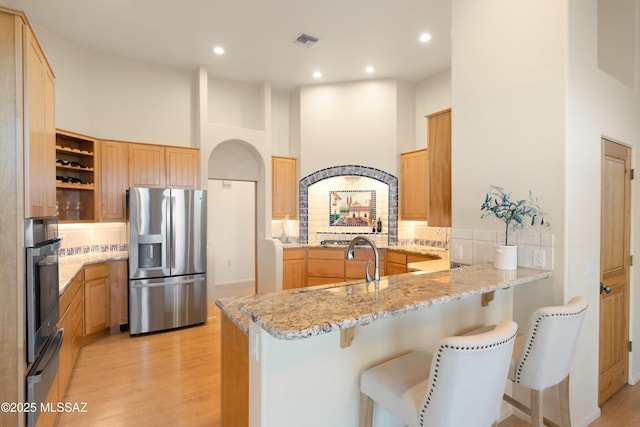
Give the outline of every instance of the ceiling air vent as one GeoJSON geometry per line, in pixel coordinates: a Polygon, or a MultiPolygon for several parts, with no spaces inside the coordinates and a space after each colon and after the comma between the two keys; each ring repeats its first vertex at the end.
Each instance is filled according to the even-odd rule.
{"type": "Polygon", "coordinates": [[[295,41],[295,43],[301,46],[307,47],[308,48],[312,46],[317,42],[320,40],[316,37],[308,34],[303,33],[299,35],[295,41]]]}

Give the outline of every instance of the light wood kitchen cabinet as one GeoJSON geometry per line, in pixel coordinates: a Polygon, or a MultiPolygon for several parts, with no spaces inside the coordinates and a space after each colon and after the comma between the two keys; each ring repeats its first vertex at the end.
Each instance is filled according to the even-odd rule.
{"type": "Polygon", "coordinates": [[[126,221],[126,191],[129,185],[129,167],[128,163],[129,147],[127,143],[115,141],[107,141],[103,140],[98,142],[99,146],[99,157],[100,183],[98,187],[99,199],[100,203],[99,208],[99,220],[104,222],[113,221],[126,221]]]}
{"type": "Polygon", "coordinates": [[[60,297],[60,318],[59,327],[64,329],[64,337],[59,355],[59,369],[58,373],[59,381],[58,385],[59,391],[59,398],[63,398],[75,363],[79,352],[80,345],[83,335],[83,288],[84,286],[83,271],[80,271],[71,282],[60,297]]]}
{"type": "MultiPolygon", "coordinates": [[[[364,247],[362,248],[356,247],[354,251],[354,260],[345,260],[346,248],[308,248],[307,253],[307,270],[306,274],[307,286],[313,286],[367,278],[365,272],[367,260],[371,260],[369,271],[372,277],[374,277],[375,265],[375,257],[373,251],[369,248],[364,247]]],[[[379,270],[380,276],[384,276],[387,272],[386,263],[386,249],[378,249],[379,259],[379,270]]]]}
{"type": "Polygon", "coordinates": [[[407,273],[407,265],[411,263],[438,259],[439,258],[427,255],[414,254],[393,250],[387,250],[387,261],[386,266],[388,275],[407,273]]]}
{"type": "Polygon", "coordinates": [[[59,129],[56,132],[55,142],[56,196],[58,205],[59,221],[64,222],[75,222],[94,221],[95,219],[96,157],[96,142],[94,138],[59,129]]]}
{"type": "Polygon", "coordinates": [[[221,420],[221,426],[249,426],[249,342],[247,334],[240,329],[234,322],[223,313],[221,317],[221,420]]]}
{"type": "Polygon", "coordinates": [[[30,27],[23,24],[22,29],[24,41],[24,63],[25,119],[27,132],[24,147],[25,169],[24,179],[25,197],[25,217],[56,216],[55,160],[54,79],[53,73],[30,27]]]}
{"type": "Polygon", "coordinates": [[[424,149],[401,154],[401,170],[400,193],[400,220],[417,220],[426,221],[428,217],[428,187],[429,183],[428,172],[428,151],[424,149]]]}
{"type": "Polygon", "coordinates": [[[129,187],[139,187],[164,188],[166,180],[165,177],[165,154],[164,147],[155,145],[145,144],[129,143],[129,187]]]}
{"type": "Polygon", "coordinates": [[[429,226],[438,227],[451,227],[451,108],[427,116],[428,124],[429,176],[428,180],[429,184],[428,203],[429,201],[428,218],[429,226]]]}
{"type": "Polygon", "coordinates": [[[407,262],[406,254],[402,252],[391,250],[387,250],[387,272],[389,275],[402,274],[407,272],[406,266],[407,262]]]}
{"type": "Polygon", "coordinates": [[[428,116],[428,149],[423,149],[401,154],[400,205],[400,220],[407,220],[428,221],[429,226],[438,227],[451,227],[451,110],[448,109],[428,116]]]}
{"type": "Polygon", "coordinates": [[[108,282],[109,274],[108,263],[104,262],[102,263],[86,266],[84,270],[84,277],[85,281],[84,286],[84,321],[85,319],[84,332],[85,336],[91,335],[98,332],[105,331],[110,325],[110,302],[110,290],[108,282]]]}
{"type": "Polygon", "coordinates": [[[129,187],[176,188],[196,189],[200,187],[200,177],[199,150],[185,147],[175,147],[133,143],[129,143],[129,187]]]}
{"type": "Polygon", "coordinates": [[[119,326],[128,324],[128,260],[109,261],[109,271],[110,305],[110,326],[119,326]]]}
{"type": "Polygon", "coordinates": [[[289,248],[282,251],[282,289],[292,289],[307,287],[307,253],[305,248],[289,248]]]}
{"type": "Polygon", "coordinates": [[[309,248],[307,254],[307,286],[313,286],[331,283],[336,283],[344,281],[345,271],[345,255],[346,249],[340,248],[309,248]]]}
{"type": "Polygon", "coordinates": [[[291,219],[297,218],[297,210],[296,159],[292,158],[272,156],[272,219],[283,219],[287,217],[291,219]]]}
{"type": "Polygon", "coordinates": [[[282,289],[284,290],[306,287],[306,265],[307,261],[306,256],[306,250],[303,248],[288,248],[283,250],[283,276],[282,289]]]}
{"type": "Polygon", "coordinates": [[[166,187],[173,188],[196,189],[200,188],[200,153],[198,149],[179,147],[173,147],[165,146],[166,166],[166,187]]]}
{"type": "MultiPolygon", "coordinates": [[[[366,279],[366,269],[367,261],[370,260],[370,264],[368,270],[371,277],[374,277],[375,267],[375,256],[373,250],[366,248],[354,248],[354,260],[345,260],[345,281],[359,279],[366,279]]],[[[379,273],[382,278],[386,273],[386,250],[382,249],[378,249],[379,259],[379,273]]]]}

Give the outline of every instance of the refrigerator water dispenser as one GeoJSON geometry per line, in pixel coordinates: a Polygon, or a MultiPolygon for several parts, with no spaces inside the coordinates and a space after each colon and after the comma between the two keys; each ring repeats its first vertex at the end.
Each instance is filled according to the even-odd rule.
{"type": "Polygon", "coordinates": [[[162,266],[161,247],[161,243],[150,243],[146,244],[138,244],[138,252],[139,268],[156,268],[162,266]]]}

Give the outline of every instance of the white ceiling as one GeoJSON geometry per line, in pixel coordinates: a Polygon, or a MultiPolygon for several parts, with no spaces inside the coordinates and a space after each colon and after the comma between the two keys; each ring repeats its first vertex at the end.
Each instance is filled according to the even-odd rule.
{"type": "Polygon", "coordinates": [[[204,65],[211,76],[248,82],[268,81],[276,88],[289,89],[300,85],[393,77],[411,81],[417,81],[449,67],[451,42],[451,0],[125,0],[0,0],[9,7],[24,11],[29,20],[91,49],[165,65],[193,70],[199,65],[204,65]],[[294,44],[294,40],[303,32],[321,38],[317,44],[309,48],[294,44]],[[425,44],[417,42],[421,32],[431,32],[432,40],[425,44]],[[213,55],[212,48],[216,45],[224,46],[226,53],[222,56],[213,55]],[[364,67],[373,65],[377,71],[370,75],[364,73],[364,67]],[[324,76],[317,81],[311,75],[314,70],[320,70],[324,76]]]}

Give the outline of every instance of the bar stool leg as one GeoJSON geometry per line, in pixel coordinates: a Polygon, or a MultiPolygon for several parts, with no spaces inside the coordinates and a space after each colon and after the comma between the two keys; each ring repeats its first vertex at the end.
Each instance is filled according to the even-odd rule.
{"type": "Polygon", "coordinates": [[[570,399],[569,395],[570,381],[570,377],[569,375],[559,384],[560,406],[560,418],[561,416],[560,425],[562,427],[571,427],[570,412],[570,399]]]}
{"type": "Polygon", "coordinates": [[[373,406],[374,402],[370,397],[363,393],[361,393],[360,410],[360,427],[372,427],[373,415],[373,406]]]}
{"type": "Polygon", "coordinates": [[[543,427],[543,390],[531,390],[531,423],[532,427],[543,427]]]}

